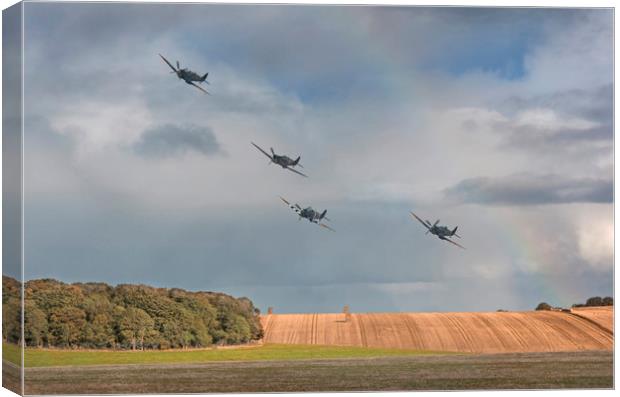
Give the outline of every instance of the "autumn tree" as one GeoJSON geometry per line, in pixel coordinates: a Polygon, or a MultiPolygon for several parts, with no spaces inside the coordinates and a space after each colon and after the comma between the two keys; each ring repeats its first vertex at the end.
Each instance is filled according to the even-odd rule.
{"type": "MultiPolygon", "coordinates": [[[[138,349],[204,347],[214,343],[223,344],[244,343],[261,338],[263,331],[260,323],[259,312],[248,298],[237,299],[222,293],[201,291],[191,292],[180,289],[153,288],[149,286],[125,284],[113,287],[103,283],[80,283],[68,284],[52,279],[29,280],[24,286],[25,300],[24,310],[25,342],[28,346],[43,346],[73,348],[125,348],[138,349]]],[[[21,284],[12,278],[3,276],[3,337],[6,342],[18,343],[21,336],[21,284]]]]}
{"type": "Polygon", "coordinates": [[[54,345],[62,347],[77,347],[82,338],[86,323],[86,316],[83,310],[76,307],[69,306],[65,307],[56,307],[52,309],[49,318],[49,335],[50,342],[54,345]]]}

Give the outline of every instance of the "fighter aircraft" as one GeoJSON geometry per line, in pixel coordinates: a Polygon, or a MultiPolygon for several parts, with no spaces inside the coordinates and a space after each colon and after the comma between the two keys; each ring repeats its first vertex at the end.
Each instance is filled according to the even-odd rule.
{"type": "Polygon", "coordinates": [[[181,69],[178,61],[176,61],[176,68],[165,58],[160,54],[159,55],[162,59],[173,71],[178,77],[180,79],[184,80],[188,84],[193,86],[197,88],[205,93],[210,95],[211,94],[193,82],[203,83],[201,82],[209,83],[206,79],[208,75],[208,72],[201,76],[194,72],[185,68],[181,69]]]}
{"type": "Polygon", "coordinates": [[[466,248],[448,238],[454,236],[461,238],[456,233],[458,226],[451,230],[444,226],[438,226],[439,220],[438,220],[432,225],[428,220],[424,221],[412,212],[410,212],[412,216],[425,226],[427,230],[426,234],[430,233],[436,235],[440,239],[446,241],[459,247],[463,249],[466,248]]]}
{"type": "Polygon", "coordinates": [[[294,212],[298,214],[300,220],[303,218],[308,220],[309,222],[317,224],[322,227],[334,232],[336,231],[330,227],[322,222],[324,220],[329,221],[329,218],[326,217],[327,210],[325,210],[321,213],[317,212],[311,207],[302,208],[299,204],[290,204],[287,200],[282,197],[280,197],[283,202],[289,206],[294,212]]]}
{"type": "Polygon", "coordinates": [[[252,142],[250,143],[270,159],[269,164],[274,163],[278,164],[283,168],[300,175],[306,177],[306,175],[292,168],[296,166],[303,167],[300,163],[299,165],[300,156],[294,160],[285,155],[276,155],[272,147],[271,149],[270,147],[271,155],[269,154],[257,145],[252,142]]]}

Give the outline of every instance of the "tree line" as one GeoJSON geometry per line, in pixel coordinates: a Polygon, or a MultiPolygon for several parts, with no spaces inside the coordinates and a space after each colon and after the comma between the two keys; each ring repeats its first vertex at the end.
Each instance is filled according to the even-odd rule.
{"type": "Polygon", "coordinates": [[[598,296],[594,297],[591,297],[587,299],[585,303],[581,303],[573,304],[572,307],[584,307],[605,306],[613,306],[613,298],[611,297],[606,297],[602,298],[598,296]]]}
{"type": "MultiPolygon", "coordinates": [[[[602,297],[597,296],[595,297],[591,297],[587,299],[585,303],[577,303],[572,305],[573,308],[580,307],[588,307],[609,306],[613,306],[613,297],[606,297],[602,298],[602,297]]],[[[537,306],[535,310],[552,310],[553,308],[551,305],[545,302],[540,302],[537,306]]]]}
{"type": "MultiPolygon", "coordinates": [[[[158,349],[202,347],[245,343],[262,338],[263,332],[259,319],[259,311],[248,298],[237,298],[221,293],[201,291],[192,292],[177,288],[167,289],[141,285],[123,284],[113,287],[104,283],[78,283],[68,284],[52,279],[40,279],[26,282],[24,288],[24,341],[27,346],[70,348],[158,349]]],[[[21,286],[19,281],[3,275],[3,340],[19,344],[21,336],[21,286]]]]}

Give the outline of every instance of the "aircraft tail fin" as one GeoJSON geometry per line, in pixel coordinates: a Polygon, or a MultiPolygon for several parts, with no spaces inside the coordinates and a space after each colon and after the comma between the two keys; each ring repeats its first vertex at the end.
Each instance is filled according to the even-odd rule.
{"type": "Polygon", "coordinates": [[[458,226],[457,226],[452,230],[451,235],[455,235],[458,228],[458,226]]]}
{"type": "Polygon", "coordinates": [[[203,81],[203,83],[206,79],[208,75],[208,72],[206,73],[201,77],[201,81],[203,81]]]}
{"type": "Polygon", "coordinates": [[[270,150],[273,156],[274,155],[275,155],[274,149],[272,148],[270,148],[270,150]]]}
{"type": "Polygon", "coordinates": [[[319,219],[322,220],[324,218],[325,218],[327,211],[328,210],[324,210],[320,215],[319,219]]]}
{"type": "Polygon", "coordinates": [[[300,156],[298,156],[298,157],[294,162],[293,164],[294,166],[298,165],[298,164],[300,160],[300,156]]]}

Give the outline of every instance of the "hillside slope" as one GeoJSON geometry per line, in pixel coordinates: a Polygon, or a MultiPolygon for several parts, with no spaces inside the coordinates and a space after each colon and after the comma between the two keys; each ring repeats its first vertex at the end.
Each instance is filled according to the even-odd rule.
{"type": "Polygon", "coordinates": [[[613,306],[603,306],[601,307],[586,307],[572,308],[571,313],[588,319],[593,321],[610,332],[613,332],[614,325],[613,322],[613,306]]]}
{"type": "Polygon", "coordinates": [[[590,312],[591,319],[587,319],[565,312],[540,311],[532,312],[448,313],[380,313],[352,314],[348,322],[343,314],[279,314],[262,316],[261,320],[265,332],[264,341],[268,343],[332,345],[417,349],[424,350],[483,353],[575,351],[582,350],[611,350],[613,346],[613,334],[609,328],[602,327],[597,323],[608,324],[613,321],[613,310],[590,312]]]}

